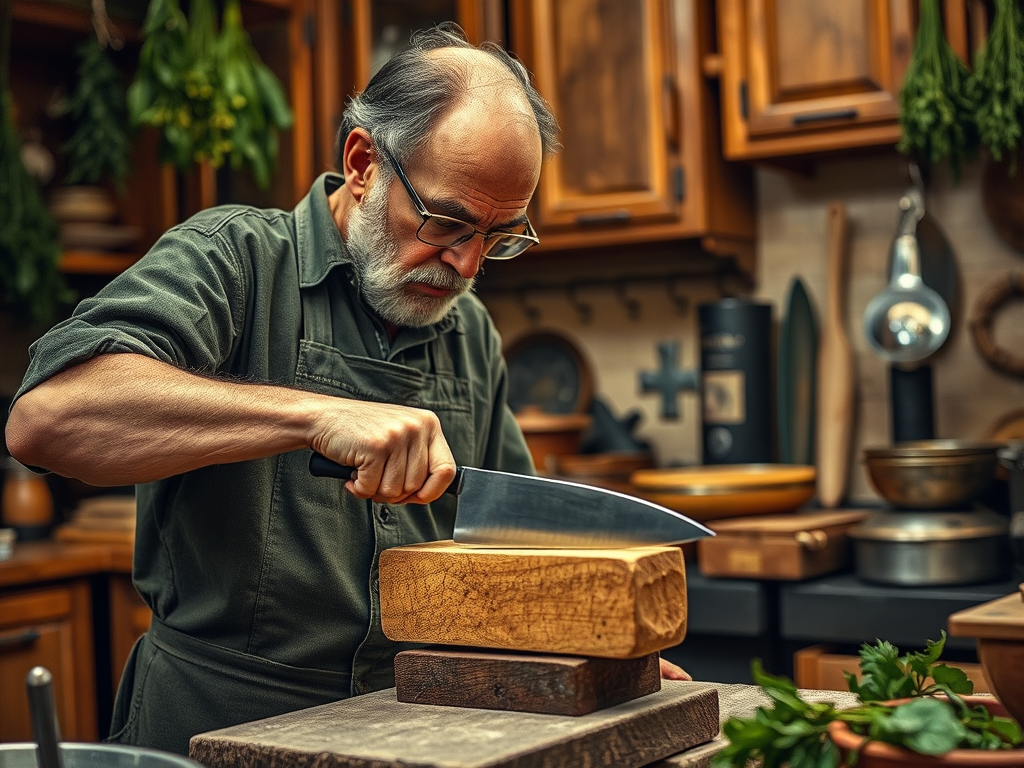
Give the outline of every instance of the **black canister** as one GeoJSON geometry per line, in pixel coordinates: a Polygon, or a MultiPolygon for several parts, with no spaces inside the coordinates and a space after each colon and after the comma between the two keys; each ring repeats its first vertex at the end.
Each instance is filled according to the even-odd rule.
{"type": "Polygon", "coordinates": [[[772,305],[737,299],[724,299],[698,307],[701,349],[703,458],[703,464],[730,464],[769,463],[773,461],[771,368],[772,305]]]}

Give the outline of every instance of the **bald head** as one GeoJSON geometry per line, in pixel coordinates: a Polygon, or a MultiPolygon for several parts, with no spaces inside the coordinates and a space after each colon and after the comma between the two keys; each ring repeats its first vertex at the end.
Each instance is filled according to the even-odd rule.
{"type": "Polygon", "coordinates": [[[344,116],[338,137],[339,151],[351,130],[357,126],[366,129],[377,143],[382,143],[402,162],[408,162],[439,127],[441,122],[460,110],[474,108],[509,129],[510,134],[522,139],[522,129],[528,125],[545,156],[558,151],[557,125],[547,105],[531,84],[526,69],[500,47],[489,43],[476,47],[467,42],[458,25],[447,23],[414,34],[408,47],[395,54],[371,80],[366,89],[351,100],[344,116]]]}

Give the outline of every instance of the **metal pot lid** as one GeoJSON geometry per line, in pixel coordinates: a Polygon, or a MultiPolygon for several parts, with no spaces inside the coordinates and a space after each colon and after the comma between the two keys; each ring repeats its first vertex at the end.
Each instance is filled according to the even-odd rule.
{"type": "Polygon", "coordinates": [[[999,515],[989,512],[880,512],[871,514],[866,520],[850,530],[848,535],[853,538],[868,540],[913,542],[962,540],[1007,535],[1009,523],[999,515]]]}
{"type": "Polygon", "coordinates": [[[865,448],[863,453],[866,458],[929,458],[980,455],[990,454],[994,456],[1005,445],[1000,443],[982,442],[962,440],[922,440],[901,442],[889,446],[881,447],[865,448]]]}

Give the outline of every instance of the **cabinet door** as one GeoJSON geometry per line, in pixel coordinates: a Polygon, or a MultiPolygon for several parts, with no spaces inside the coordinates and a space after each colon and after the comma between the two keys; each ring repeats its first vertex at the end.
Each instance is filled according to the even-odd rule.
{"type": "Polygon", "coordinates": [[[534,73],[537,88],[550,104],[561,127],[563,150],[544,166],[534,216],[538,231],[592,225],[665,221],[676,218],[683,193],[680,165],[670,163],[670,145],[679,142],[670,38],[672,23],[664,0],[533,0],[513,6],[521,12],[527,7],[522,49],[529,51],[527,64],[534,73]]]}
{"type": "Polygon", "coordinates": [[[412,32],[446,21],[456,21],[465,31],[468,39],[475,44],[488,40],[500,42],[504,40],[503,14],[500,0],[310,0],[314,9],[308,25],[313,31],[313,54],[312,65],[314,161],[318,173],[334,168],[336,134],[347,99],[366,86],[370,78],[392,53],[407,42],[412,32]]]}
{"type": "Polygon", "coordinates": [[[3,715],[0,719],[0,742],[32,741],[32,733],[26,686],[27,673],[37,664],[46,667],[54,677],[54,697],[62,738],[71,741],[93,741],[97,739],[97,719],[90,594],[85,580],[68,585],[0,595],[0,690],[4,691],[3,715]]]}
{"type": "Polygon", "coordinates": [[[839,3],[822,3],[815,0],[718,0],[720,43],[724,61],[723,106],[727,157],[742,158],[805,153],[839,148],[894,143],[899,137],[898,94],[912,51],[915,32],[911,0],[851,0],[839,3]]]}

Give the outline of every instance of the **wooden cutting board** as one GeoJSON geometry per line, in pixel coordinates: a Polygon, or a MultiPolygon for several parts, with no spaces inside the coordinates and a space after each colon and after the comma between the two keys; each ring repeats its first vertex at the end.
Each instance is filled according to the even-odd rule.
{"type": "Polygon", "coordinates": [[[678,547],[639,547],[619,550],[575,549],[554,550],[485,548],[444,541],[393,548],[380,553],[379,582],[382,629],[394,641],[615,658],[635,658],[676,645],[684,639],[686,626],[686,585],[683,555],[678,547]]]}
{"type": "Polygon", "coordinates": [[[714,521],[708,524],[716,533],[716,537],[701,539],[698,543],[698,562],[702,575],[714,577],[753,578],[788,580],[799,580],[836,571],[849,566],[852,561],[852,550],[846,532],[866,517],[868,512],[860,510],[831,511],[714,521]]]}
{"type": "Polygon", "coordinates": [[[636,659],[607,659],[462,649],[437,648],[403,651],[395,657],[395,678],[398,702],[579,716],[660,691],[659,653],[655,652],[636,659]]]}
{"type": "Polygon", "coordinates": [[[579,717],[398,703],[395,688],[195,736],[190,743],[190,756],[207,768],[284,768],[288,766],[313,766],[320,768],[560,768],[586,765],[637,768],[714,739],[719,730],[719,693],[705,684],[664,681],[661,691],[630,702],[579,717]]]}

